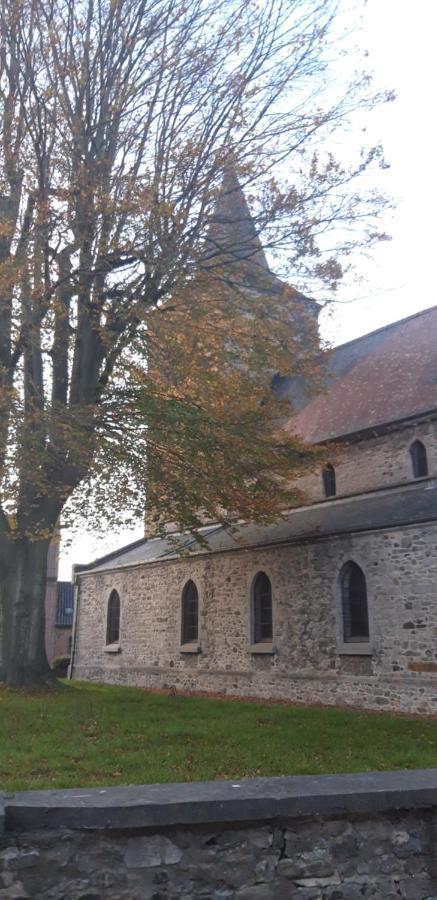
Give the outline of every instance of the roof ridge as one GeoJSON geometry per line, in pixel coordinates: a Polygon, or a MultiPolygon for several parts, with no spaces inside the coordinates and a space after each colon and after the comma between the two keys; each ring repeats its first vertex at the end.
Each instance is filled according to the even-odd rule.
{"type": "Polygon", "coordinates": [[[338,345],[328,348],[328,352],[333,352],[378,334],[384,331],[419,317],[433,311],[437,311],[437,304],[422,310],[420,310],[401,319],[386,324],[378,328],[338,345]]]}

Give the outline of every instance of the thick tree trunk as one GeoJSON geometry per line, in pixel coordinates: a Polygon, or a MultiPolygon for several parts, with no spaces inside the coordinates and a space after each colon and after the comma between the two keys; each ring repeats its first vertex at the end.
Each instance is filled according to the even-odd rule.
{"type": "Polygon", "coordinates": [[[0,680],[14,686],[54,684],[56,680],[50,668],[45,651],[45,601],[47,557],[49,541],[31,541],[27,539],[19,539],[11,543],[6,561],[0,569],[1,623],[0,680]]]}

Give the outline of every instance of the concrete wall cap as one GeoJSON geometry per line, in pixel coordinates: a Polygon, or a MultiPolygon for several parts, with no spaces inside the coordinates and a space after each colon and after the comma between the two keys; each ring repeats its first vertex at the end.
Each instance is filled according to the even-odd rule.
{"type": "Polygon", "coordinates": [[[340,775],[282,777],[121,787],[36,791],[3,795],[5,814],[5,831],[20,831],[45,828],[117,829],[197,825],[227,822],[253,822],[313,815],[332,816],[347,813],[375,813],[401,809],[413,809],[437,806],[437,769],[417,770],[340,775]]]}

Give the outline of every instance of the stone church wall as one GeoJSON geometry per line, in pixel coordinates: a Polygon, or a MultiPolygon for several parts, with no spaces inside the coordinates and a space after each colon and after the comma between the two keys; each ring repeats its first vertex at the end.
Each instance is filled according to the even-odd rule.
{"type": "Polygon", "coordinates": [[[420,525],[271,547],[249,549],[195,556],[99,573],[83,573],[79,578],[76,650],[72,676],[79,679],[143,685],[147,687],[205,691],[263,698],[284,698],[291,701],[382,708],[431,713],[437,710],[437,525],[420,525]],[[372,655],[342,655],[339,651],[338,575],[343,564],[351,558],[362,567],[367,581],[372,655]],[[255,574],[262,569],[272,581],[274,629],[273,653],[253,653],[250,644],[250,593],[255,574]],[[180,643],[180,606],[182,589],[189,578],[194,579],[200,595],[199,652],[182,653],[180,643]],[[109,594],[114,587],[121,597],[121,625],[119,653],[105,650],[106,613],[109,594]]]}
{"type": "MultiPolygon", "coordinates": [[[[409,448],[414,440],[419,439],[424,443],[427,452],[429,475],[437,474],[437,420],[401,428],[391,433],[373,437],[343,446],[338,445],[336,449],[328,444],[326,451],[326,463],[330,463],[335,467],[337,495],[354,494],[407,482],[412,480],[413,475],[409,448]]],[[[298,486],[305,492],[308,502],[316,502],[324,499],[321,469],[320,465],[315,471],[299,479],[298,486]]]]}

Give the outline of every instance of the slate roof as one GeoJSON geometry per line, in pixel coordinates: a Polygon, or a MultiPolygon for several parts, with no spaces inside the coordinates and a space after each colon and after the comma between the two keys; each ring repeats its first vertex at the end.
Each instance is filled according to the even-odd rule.
{"type": "MultiPolygon", "coordinates": [[[[344,437],[376,427],[404,420],[437,410],[437,307],[433,307],[331,350],[327,362],[326,391],[307,403],[285,426],[292,433],[297,433],[307,441],[313,443],[344,437]]],[[[293,403],[293,384],[291,380],[281,387],[282,397],[288,395],[293,403]]]]}
{"type": "Polygon", "coordinates": [[[77,573],[100,572],[175,558],[180,550],[198,555],[206,552],[213,553],[246,548],[296,542],[347,533],[433,521],[437,520],[437,479],[427,478],[409,485],[352,497],[328,501],[291,511],[286,519],[267,526],[241,525],[236,534],[230,534],[221,526],[215,524],[201,530],[208,543],[208,549],[203,548],[188,534],[173,535],[167,539],[152,538],[138,541],[86,566],[76,568],[77,573]]]}

